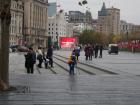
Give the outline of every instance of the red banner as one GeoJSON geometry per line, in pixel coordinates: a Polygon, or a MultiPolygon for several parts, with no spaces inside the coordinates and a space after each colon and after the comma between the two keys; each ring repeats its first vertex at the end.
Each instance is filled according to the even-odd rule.
{"type": "Polygon", "coordinates": [[[77,43],[77,38],[71,37],[62,37],[61,36],[60,41],[61,48],[74,48],[77,43]]]}

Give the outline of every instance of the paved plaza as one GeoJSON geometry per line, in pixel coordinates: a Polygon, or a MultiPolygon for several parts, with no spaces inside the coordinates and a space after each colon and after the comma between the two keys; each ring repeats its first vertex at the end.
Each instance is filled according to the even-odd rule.
{"type": "MultiPolygon", "coordinates": [[[[91,61],[87,61],[85,60],[84,51],[82,51],[80,55],[82,56],[79,57],[79,61],[90,65],[104,69],[111,70],[109,71],[115,72],[121,75],[140,75],[140,53],[124,52],[119,52],[119,54],[118,55],[112,54],[108,54],[107,50],[104,50],[103,53],[103,58],[93,58],[93,60],[91,61]]],[[[69,57],[69,56],[71,52],[72,51],[56,51],[55,53],[60,55],[62,56],[69,57]]]]}
{"type": "Polygon", "coordinates": [[[104,76],[69,76],[49,75],[45,75],[47,76],[41,75],[17,75],[13,73],[14,74],[10,74],[10,84],[13,86],[17,87],[17,91],[6,92],[0,93],[0,105],[140,105],[140,77],[138,76],[126,76],[122,75],[104,76]]]}
{"type": "MultiPolygon", "coordinates": [[[[10,70],[10,86],[15,87],[16,87],[16,90],[3,92],[0,92],[0,105],[140,105],[140,73],[138,67],[139,69],[139,54],[135,54],[127,53],[127,57],[126,55],[125,57],[123,52],[118,55],[108,55],[105,51],[102,59],[96,58],[98,59],[93,59],[93,61],[85,61],[84,54],[82,51],[80,58],[80,62],[83,62],[89,64],[93,66],[102,67],[105,69],[110,68],[110,70],[121,73],[118,75],[78,75],[72,76],[68,75],[43,74],[45,75],[34,73],[36,74],[30,74],[22,73],[23,71],[23,57],[16,58],[19,60],[14,60],[14,62],[10,61],[11,66],[13,70],[10,70]],[[14,65],[18,65],[19,64],[18,70],[14,65]],[[125,64],[125,66],[122,65],[121,63],[125,64]],[[130,66],[134,65],[134,67],[130,66]],[[133,60],[131,61],[128,60],[133,60]]],[[[54,53],[62,55],[66,57],[70,54],[70,51],[61,52],[59,51],[54,52],[54,53]]],[[[14,55],[9,55],[15,57],[16,55],[17,54],[12,54],[14,55]]]]}

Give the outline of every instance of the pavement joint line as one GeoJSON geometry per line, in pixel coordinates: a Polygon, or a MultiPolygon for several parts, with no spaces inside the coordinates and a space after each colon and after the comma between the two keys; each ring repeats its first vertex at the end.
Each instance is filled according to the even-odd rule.
{"type": "Polygon", "coordinates": [[[54,63],[66,71],[69,72],[66,68],[54,61],[54,63]]]}
{"type": "MultiPolygon", "coordinates": [[[[99,69],[101,71],[108,72],[106,73],[117,75],[119,74],[108,70],[107,70],[97,67],[87,64],[80,62],[79,63],[84,65],[87,66],[94,67],[92,68],[99,69]]],[[[54,55],[59,56],[63,58],[68,59],[68,58],[62,56],[57,54],[54,55]]]]}
{"type": "Polygon", "coordinates": [[[40,72],[38,65],[36,63],[36,70],[37,70],[39,74],[41,74],[41,70],[40,72]]]}
{"type": "MultiPolygon", "coordinates": [[[[88,71],[82,68],[76,66],[76,68],[81,70],[91,75],[97,75],[95,73],[88,71]]],[[[65,63],[67,63],[67,62],[60,59],[56,57],[55,58],[65,63]]]]}
{"type": "Polygon", "coordinates": [[[54,74],[58,74],[58,73],[54,71],[51,67],[49,67],[50,71],[54,74]]]}
{"type": "MultiPolygon", "coordinates": [[[[93,66],[93,68],[97,68],[98,70],[98,67],[101,71],[101,68],[103,70],[107,70],[107,72],[111,72],[116,73],[114,75],[119,75],[124,74],[131,75],[133,74],[123,71],[120,70],[115,68],[116,69],[112,69],[112,68],[101,65],[95,64],[95,63],[93,64],[98,66],[93,66]],[[101,67],[99,67],[99,66],[100,66],[101,67]],[[105,68],[107,69],[104,69],[105,68]],[[111,69],[111,70],[110,71],[110,69],[111,69]],[[113,70],[114,71],[112,71],[112,70],[113,70]],[[117,71],[118,72],[116,72],[116,71],[117,71]]],[[[66,59],[68,58],[66,57],[65,57],[56,53],[54,54],[57,55],[66,59]]],[[[86,64],[82,62],[79,63],[83,64],[82,63],[86,65],[92,66],[93,65],[86,64]]]]}

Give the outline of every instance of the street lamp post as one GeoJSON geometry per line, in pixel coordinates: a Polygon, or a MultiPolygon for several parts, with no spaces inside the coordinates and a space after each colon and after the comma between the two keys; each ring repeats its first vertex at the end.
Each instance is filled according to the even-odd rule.
{"type": "Polygon", "coordinates": [[[38,42],[38,49],[39,47],[39,28],[37,32],[38,40],[37,38],[38,42]]]}
{"type": "Polygon", "coordinates": [[[57,37],[56,35],[57,39],[57,51],[59,48],[59,40],[58,33],[56,33],[57,37]]]}
{"type": "Polygon", "coordinates": [[[128,31],[127,29],[126,35],[126,39],[128,42],[128,31]]]}
{"type": "Polygon", "coordinates": [[[9,87],[9,32],[10,34],[9,30],[11,19],[10,8],[11,4],[11,0],[0,0],[0,12],[1,28],[1,33],[0,38],[1,36],[0,40],[1,38],[0,43],[0,91],[3,90],[7,90],[9,87]]]}

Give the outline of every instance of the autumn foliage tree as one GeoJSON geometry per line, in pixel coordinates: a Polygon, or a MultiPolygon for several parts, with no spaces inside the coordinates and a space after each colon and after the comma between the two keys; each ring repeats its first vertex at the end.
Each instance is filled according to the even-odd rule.
{"type": "Polygon", "coordinates": [[[82,44],[92,43],[93,44],[97,43],[104,44],[108,44],[108,36],[102,33],[95,32],[94,30],[84,30],[82,34],[81,34],[79,38],[79,42],[82,44]]]}

